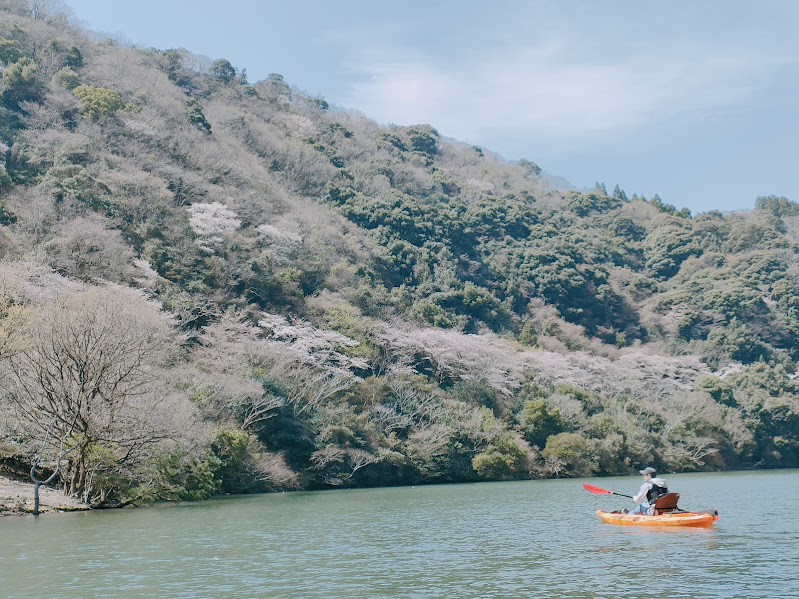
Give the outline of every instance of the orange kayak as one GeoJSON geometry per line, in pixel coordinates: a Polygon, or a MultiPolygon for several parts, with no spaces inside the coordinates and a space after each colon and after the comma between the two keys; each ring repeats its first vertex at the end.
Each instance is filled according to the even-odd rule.
{"type": "Polygon", "coordinates": [[[657,515],[629,514],[618,512],[608,512],[597,510],[597,514],[602,521],[606,523],[620,525],[673,527],[677,526],[700,527],[711,527],[719,517],[715,509],[701,512],[680,512],[657,515]]]}

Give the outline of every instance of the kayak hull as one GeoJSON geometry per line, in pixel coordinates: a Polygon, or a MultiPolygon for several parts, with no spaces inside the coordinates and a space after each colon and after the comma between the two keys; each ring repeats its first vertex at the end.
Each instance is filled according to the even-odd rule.
{"type": "Polygon", "coordinates": [[[626,514],[619,512],[605,512],[597,509],[597,514],[603,522],[611,524],[629,526],[682,527],[712,527],[714,523],[719,517],[715,511],[699,512],[681,512],[658,515],[626,514]]]}

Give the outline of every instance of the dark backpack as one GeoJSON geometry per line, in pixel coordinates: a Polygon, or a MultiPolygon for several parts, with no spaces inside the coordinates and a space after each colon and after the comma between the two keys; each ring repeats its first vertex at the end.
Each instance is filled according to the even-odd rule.
{"type": "Polygon", "coordinates": [[[658,497],[669,492],[667,487],[661,487],[651,482],[651,487],[647,493],[647,499],[648,503],[653,504],[658,497]]]}

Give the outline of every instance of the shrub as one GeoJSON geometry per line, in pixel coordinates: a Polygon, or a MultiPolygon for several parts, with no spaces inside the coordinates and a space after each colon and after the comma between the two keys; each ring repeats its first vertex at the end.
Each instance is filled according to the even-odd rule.
{"type": "Polygon", "coordinates": [[[499,480],[515,478],[524,472],[527,455],[526,451],[515,439],[508,438],[491,445],[485,450],[477,454],[472,460],[472,467],[481,478],[492,480],[499,480]]]}
{"type": "Polygon", "coordinates": [[[18,41],[6,39],[0,36],[0,59],[3,63],[8,64],[15,62],[20,59],[21,55],[18,41]]]}
{"type": "Polygon", "coordinates": [[[518,417],[519,425],[524,438],[533,445],[540,447],[545,447],[548,438],[561,432],[565,426],[559,410],[549,405],[544,398],[527,399],[518,417]]]}
{"type": "Polygon", "coordinates": [[[210,70],[211,74],[220,81],[227,83],[231,81],[235,78],[236,72],[235,68],[231,64],[230,62],[224,59],[218,59],[212,63],[210,70]]]}
{"type": "Polygon", "coordinates": [[[79,68],[84,65],[84,61],[83,56],[80,50],[77,47],[73,46],[68,50],[67,50],[64,56],[64,63],[66,67],[71,68],[79,68]]]}
{"type": "Polygon", "coordinates": [[[77,74],[69,67],[64,67],[54,75],[53,80],[55,83],[69,90],[73,90],[80,85],[77,74]]]}
{"type": "Polygon", "coordinates": [[[216,469],[220,467],[221,462],[211,451],[202,459],[189,455],[183,448],[179,448],[156,458],[154,466],[153,486],[151,493],[154,498],[176,501],[196,501],[210,498],[215,488],[214,474],[216,469]]]}
{"type": "Polygon", "coordinates": [[[439,135],[437,131],[429,125],[415,125],[406,128],[405,132],[410,142],[410,146],[411,150],[424,154],[428,156],[432,156],[438,153],[437,139],[439,135]]]}
{"type": "Polygon", "coordinates": [[[104,184],[95,179],[86,169],[78,165],[55,166],[47,172],[42,181],[41,186],[51,192],[58,203],[68,199],[86,203],[95,210],[108,212],[111,208],[110,197],[111,190],[104,184]]]}
{"type": "Polygon", "coordinates": [[[211,126],[207,121],[197,100],[193,99],[189,99],[186,106],[186,115],[189,121],[190,122],[199,128],[209,133],[211,132],[211,126]]]}
{"type": "Polygon", "coordinates": [[[547,441],[546,446],[541,455],[546,459],[553,475],[590,476],[597,471],[598,466],[591,453],[587,439],[579,433],[568,433],[564,432],[550,437],[547,441]]]}
{"type": "Polygon", "coordinates": [[[4,89],[2,101],[5,106],[12,109],[17,108],[20,102],[38,100],[43,90],[42,84],[39,77],[39,66],[29,58],[24,57],[9,65],[1,77],[4,89]]]}
{"type": "Polygon", "coordinates": [[[105,115],[112,115],[117,111],[123,108],[123,104],[120,95],[116,92],[106,88],[96,87],[88,85],[80,85],[73,89],[73,93],[82,103],[82,113],[87,117],[93,120],[96,120],[105,115]]]}

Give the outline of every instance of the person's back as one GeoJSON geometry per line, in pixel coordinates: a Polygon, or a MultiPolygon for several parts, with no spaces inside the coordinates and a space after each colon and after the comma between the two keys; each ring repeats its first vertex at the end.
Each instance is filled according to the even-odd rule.
{"type": "Polygon", "coordinates": [[[632,499],[637,505],[632,512],[634,514],[643,514],[647,513],[651,505],[653,505],[658,496],[669,492],[665,479],[659,478],[655,469],[650,466],[638,472],[644,476],[644,482],[638,492],[632,499]]]}
{"type": "Polygon", "coordinates": [[[647,501],[651,504],[661,495],[668,493],[667,483],[664,478],[654,477],[649,480],[648,482],[651,486],[647,493],[647,501]]]}

